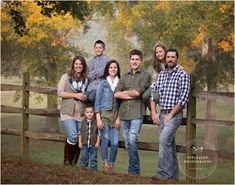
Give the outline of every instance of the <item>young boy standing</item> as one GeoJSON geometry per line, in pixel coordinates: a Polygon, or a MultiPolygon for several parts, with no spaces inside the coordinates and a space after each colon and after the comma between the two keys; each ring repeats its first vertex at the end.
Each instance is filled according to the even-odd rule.
{"type": "Polygon", "coordinates": [[[140,167],[138,151],[138,143],[137,139],[141,129],[143,121],[143,117],[145,114],[146,108],[144,103],[141,97],[143,93],[147,90],[151,83],[151,77],[150,73],[144,71],[141,67],[143,56],[142,51],[135,49],[130,52],[130,60],[131,70],[123,75],[120,79],[118,84],[115,90],[114,95],[115,98],[121,99],[121,104],[119,110],[119,114],[121,121],[121,127],[124,139],[125,139],[125,147],[128,149],[129,163],[128,173],[140,175],[140,167]]]}
{"type": "Polygon", "coordinates": [[[90,160],[90,168],[93,170],[97,170],[98,166],[97,157],[97,151],[100,145],[100,136],[98,132],[96,120],[94,114],[94,109],[92,105],[86,105],[84,111],[85,119],[81,121],[81,127],[79,135],[79,148],[83,149],[82,150],[82,157],[80,162],[80,166],[85,167],[87,167],[90,160]]]}

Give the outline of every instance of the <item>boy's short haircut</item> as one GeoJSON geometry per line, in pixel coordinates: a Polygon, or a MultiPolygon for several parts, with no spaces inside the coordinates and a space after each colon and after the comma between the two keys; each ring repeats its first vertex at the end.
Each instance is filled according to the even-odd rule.
{"type": "Polygon", "coordinates": [[[129,56],[131,59],[131,56],[136,55],[140,56],[141,61],[143,59],[143,55],[141,51],[137,49],[132,49],[134,50],[130,51],[130,56],[129,56]]]}
{"type": "Polygon", "coordinates": [[[90,108],[94,109],[94,108],[93,104],[87,103],[89,104],[85,104],[84,109],[84,110],[88,108],[90,108]]]}
{"type": "Polygon", "coordinates": [[[94,45],[95,48],[96,44],[101,44],[104,49],[105,49],[105,43],[101,40],[97,40],[94,45]]]}

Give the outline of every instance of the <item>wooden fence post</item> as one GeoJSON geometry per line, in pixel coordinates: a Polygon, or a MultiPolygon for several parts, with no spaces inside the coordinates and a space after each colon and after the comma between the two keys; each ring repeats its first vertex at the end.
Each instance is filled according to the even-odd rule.
{"type": "Polygon", "coordinates": [[[195,90],[196,86],[195,78],[192,74],[191,77],[191,91],[187,108],[187,116],[186,135],[186,178],[186,182],[187,184],[191,184],[196,183],[196,156],[192,151],[193,146],[196,146],[196,124],[193,124],[192,121],[193,118],[196,118],[196,97],[193,97],[192,94],[192,90],[195,90]]]}
{"type": "Polygon", "coordinates": [[[27,90],[29,86],[30,79],[29,76],[29,72],[25,72],[24,74],[23,72],[23,80],[22,97],[22,124],[21,141],[21,154],[26,155],[28,154],[29,150],[29,141],[28,137],[25,136],[25,131],[28,131],[29,127],[29,115],[30,114],[26,113],[26,109],[30,108],[29,107],[29,90],[27,90]]]}

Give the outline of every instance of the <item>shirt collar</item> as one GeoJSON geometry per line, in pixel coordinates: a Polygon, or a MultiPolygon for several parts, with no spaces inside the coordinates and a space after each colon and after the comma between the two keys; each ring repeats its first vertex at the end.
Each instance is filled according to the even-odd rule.
{"type": "Polygon", "coordinates": [[[102,58],[106,55],[103,54],[99,56],[94,56],[94,59],[97,59],[102,58]]]}
{"type": "Polygon", "coordinates": [[[177,72],[179,69],[179,65],[178,64],[172,69],[174,70],[168,71],[166,68],[165,70],[169,73],[177,72]]]}
{"type": "MultiPolygon", "coordinates": [[[[144,70],[141,68],[140,68],[136,71],[136,73],[140,73],[144,70]]],[[[133,70],[131,69],[128,73],[128,74],[132,74],[133,76],[133,70]]]]}

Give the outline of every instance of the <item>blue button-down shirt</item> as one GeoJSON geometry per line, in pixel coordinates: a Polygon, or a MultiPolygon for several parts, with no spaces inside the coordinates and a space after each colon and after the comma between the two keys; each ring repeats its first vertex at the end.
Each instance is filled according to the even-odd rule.
{"type": "Polygon", "coordinates": [[[88,78],[90,83],[89,84],[87,90],[88,91],[96,90],[100,81],[101,81],[101,77],[102,77],[104,73],[105,67],[109,59],[108,56],[104,55],[100,55],[102,56],[96,56],[89,62],[88,67],[88,78]]]}
{"type": "Polygon", "coordinates": [[[190,90],[190,79],[188,74],[177,66],[170,72],[167,70],[162,71],[158,76],[158,78],[153,88],[152,88],[150,100],[153,100],[154,94],[159,93],[160,97],[159,106],[161,111],[162,110],[173,109],[176,105],[180,105],[184,107],[187,102],[188,102],[190,90]]]}

